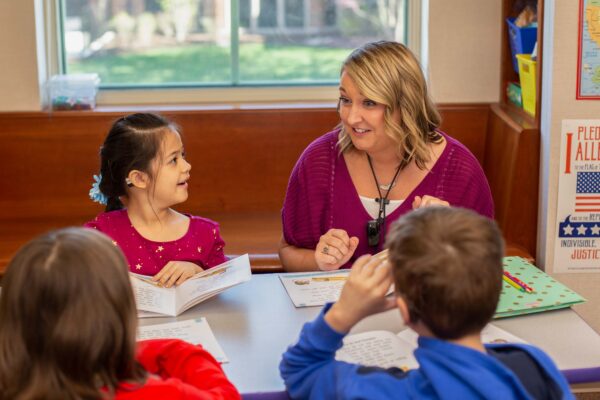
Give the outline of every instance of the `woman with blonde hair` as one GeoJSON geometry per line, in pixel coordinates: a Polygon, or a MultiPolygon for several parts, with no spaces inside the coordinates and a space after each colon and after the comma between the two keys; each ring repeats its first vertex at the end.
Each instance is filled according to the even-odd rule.
{"type": "Polygon", "coordinates": [[[343,63],[340,80],[338,110],[341,121],[336,129],[318,138],[305,149],[291,174],[282,211],[283,233],[279,254],[285,269],[289,271],[347,269],[358,256],[381,251],[389,224],[412,209],[434,205],[459,206],[472,209],[485,216],[493,218],[493,202],[487,181],[479,163],[466,147],[438,129],[441,118],[428,94],[425,78],[416,57],[401,43],[381,41],[367,44],[353,51],[343,63]]]}

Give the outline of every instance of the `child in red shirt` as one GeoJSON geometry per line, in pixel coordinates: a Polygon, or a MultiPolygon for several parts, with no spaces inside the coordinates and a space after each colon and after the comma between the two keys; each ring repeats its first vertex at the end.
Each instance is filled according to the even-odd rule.
{"type": "Polygon", "coordinates": [[[108,237],[94,230],[82,228],[68,228],[46,234],[28,243],[12,259],[5,274],[0,302],[0,399],[34,399],[43,398],[66,399],[160,399],[239,399],[240,395],[226,377],[217,361],[201,347],[178,340],[156,340],[142,341],[136,346],[137,313],[124,256],[108,237]]]}

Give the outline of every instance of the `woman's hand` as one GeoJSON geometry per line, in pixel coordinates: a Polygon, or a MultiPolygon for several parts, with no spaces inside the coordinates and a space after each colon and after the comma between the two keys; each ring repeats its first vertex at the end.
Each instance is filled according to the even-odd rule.
{"type": "Polygon", "coordinates": [[[330,229],[328,232],[321,236],[315,250],[315,258],[318,268],[325,271],[338,269],[343,265],[348,262],[358,246],[359,240],[357,237],[349,237],[346,231],[341,229],[330,229]]]}
{"type": "Polygon", "coordinates": [[[338,300],[326,314],[325,319],[330,326],[335,330],[342,333],[346,333],[358,322],[367,316],[394,308],[396,304],[394,297],[385,297],[394,281],[387,259],[380,257],[373,257],[368,254],[359,258],[354,264],[338,300]]]}
{"type": "Polygon", "coordinates": [[[191,262],[181,261],[170,261],[162,268],[160,272],[155,275],[151,280],[158,282],[160,285],[168,288],[174,285],[179,285],[197,273],[203,271],[201,267],[191,262]]]}
{"type": "Polygon", "coordinates": [[[412,204],[412,208],[415,209],[431,206],[451,206],[448,202],[432,196],[426,195],[422,197],[420,196],[415,196],[412,204]]]}

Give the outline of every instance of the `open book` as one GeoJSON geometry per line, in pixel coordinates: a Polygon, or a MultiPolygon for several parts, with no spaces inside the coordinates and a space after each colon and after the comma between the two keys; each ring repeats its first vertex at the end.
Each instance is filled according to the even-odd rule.
{"type": "Polygon", "coordinates": [[[143,312],[138,316],[143,317],[149,316],[154,313],[170,316],[176,316],[197,304],[231,287],[250,280],[251,276],[249,257],[245,254],[209,269],[202,271],[178,286],[167,288],[159,286],[156,282],[152,281],[150,276],[146,276],[130,273],[131,280],[136,300],[138,311],[143,312]]]}
{"type": "MultiPolygon", "coordinates": [[[[408,327],[397,334],[387,331],[370,331],[346,336],[343,341],[343,347],[336,352],[336,360],[369,366],[374,366],[384,368],[396,367],[405,370],[418,368],[418,363],[412,354],[417,347],[418,334],[408,327]]],[[[482,332],[481,339],[483,343],[527,343],[510,333],[489,323],[482,332]]]]}
{"type": "MultiPolygon", "coordinates": [[[[329,302],[333,302],[338,300],[342,289],[350,272],[349,268],[341,270],[297,273],[287,273],[279,274],[279,278],[287,292],[295,307],[300,307],[321,306],[329,302]]],[[[387,258],[387,249],[372,256],[382,259],[387,258]]],[[[388,294],[393,293],[393,288],[391,288],[388,294]]]]}
{"type": "Polygon", "coordinates": [[[208,323],[204,317],[199,319],[179,321],[161,324],[140,326],[138,328],[138,340],[155,339],[179,339],[194,344],[199,344],[216,359],[219,363],[227,363],[228,359],[216,339],[208,323]]]}
{"type": "Polygon", "coordinates": [[[348,277],[349,270],[341,270],[321,272],[291,273],[278,274],[280,279],[295,307],[321,306],[328,302],[333,302],[338,300],[342,289],[348,277]]]}

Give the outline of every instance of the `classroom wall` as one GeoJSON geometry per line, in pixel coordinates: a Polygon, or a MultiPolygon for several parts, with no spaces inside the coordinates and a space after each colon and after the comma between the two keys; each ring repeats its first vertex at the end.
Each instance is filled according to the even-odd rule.
{"type": "MultiPolygon", "coordinates": [[[[549,98],[547,102],[549,108],[542,102],[542,155],[540,195],[541,201],[540,230],[538,262],[543,265],[548,272],[553,273],[555,269],[554,256],[556,213],[557,207],[561,125],[563,119],[600,119],[600,100],[575,100],[576,88],[578,45],[578,2],[556,1],[558,2],[546,2],[546,7],[544,25],[547,16],[553,19],[553,29],[544,31],[544,39],[552,47],[549,62],[550,68],[543,71],[543,79],[549,79],[549,82],[544,82],[544,88],[550,88],[542,95],[549,98]]],[[[598,291],[600,284],[600,273],[587,273],[585,274],[558,274],[557,278],[587,298],[588,302],[575,308],[596,330],[600,332],[600,316],[597,311],[597,306],[600,302],[598,291]]],[[[544,52],[545,60],[548,55],[544,52]]]]}
{"type": "Polygon", "coordinates": [[[499,102],[500,96],[501,17],[501,0],[429,0],[429,66],[430,84],[435,101],[442,103],[484,102],[499,102]]]}
{"type": "Polygon", "coordinates": [[[25,1],[13,0],[0,1],[0,24],[2,31],[0,38],[0,60],[2,73],[0,75],[0,111],[40,110],[40,103],[38,77],[35,21],[36,17],[35,13],[34,0],[25,1]]]}
{"type": "MultiPolygon", "coordinates": [[[[501,0],[429,0],[429,50],[429,73],[433,96],[438,103],[495,102],[499,100],[500,15],[501,0]]],[[[2,72],[0,79],[0,111],[35,111],[41,109],[36,51],[35,26],[35,0],[22,1],[12,0],[0,1],[0,26],[4,27],[0,40],[2,72]]]]}

